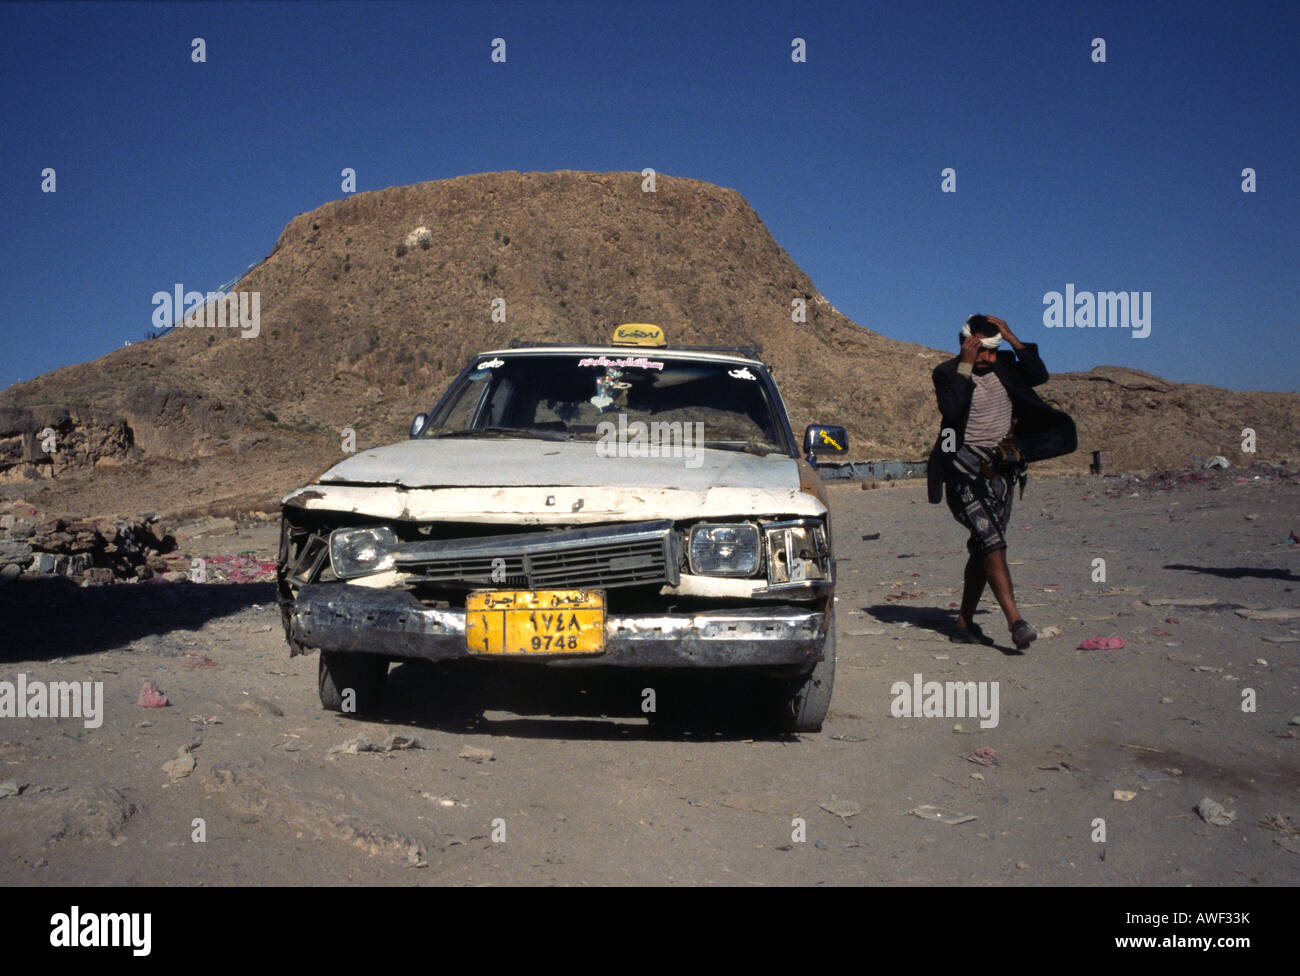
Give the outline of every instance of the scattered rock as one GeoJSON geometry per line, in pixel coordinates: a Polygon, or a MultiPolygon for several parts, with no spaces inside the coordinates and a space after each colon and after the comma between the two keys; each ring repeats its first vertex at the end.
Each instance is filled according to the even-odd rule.
{"type": "Polygon", "coordinates": [[[1058,626],[1054,625],[1050,625],[1038,631],[1038,639],[1047,639],[1059,636],[1063,633],[1062,629],[1058,626]]]}
{"type": "Polygon", "coordinates": [[[1220,804],[1210,798],[1206,797],[1199,802],[1195,809],[1199,816],[1207,823],[1218,826],[1229,826],[1236,818],[1236,812],[1228,810],[1220,804]]]}
{"type": "Polygon", "coordinates": [[[494,760],[494,753],[490,750],[470,745],[463,745],[457,757],[477,763],[482,763],[494,760]]]}
{"type": "Polygon", "coordinates": [[[853,801],[834,798],[819,804],[820,808],[842,819],[861,814],[861,806],[853,801]]]}
{"type": "Polygon", "coordinates": [[[164,763],[162,767],[163,771],[168,773],[170,780],[175,781],[185,778],[193,772],[196,766],[196,761],[190,751],[190,746],[181,746],[178,750],[177,758],[164,763]]]}
{"type": "Polygon", "coordinates": [[[15,540],[5,539],[0,539],[0,562],[19,564],[20,567],[31,562],[33,551],[30,545],[15,540]]]}
{"type": "Polygon", "coordinates": [[[397,733],[391,734],[381,742],[375,742],[363,733],[346,742],[332,747],[328,751],[327,755],[345,754],[354,755],[367,752],[386,753],[407,749],[426,749],[425,745],[418,737],[397,733]]]}
{"type": "Polygon", "coordinates": [[[1122,802],[1128,802],[1133,800],[1137,795],[1135,791],[1121,790],[1117,789],[1113,791],[1113,799],[1122,802]]]}
{"type": "Polygon", "coordinates": [[[911,809],[908,813],[930,821],[943,823],[949,825],[955,825],[976,820],[976,816],[955,811],[945,810],[928,804],[911,809]]]}

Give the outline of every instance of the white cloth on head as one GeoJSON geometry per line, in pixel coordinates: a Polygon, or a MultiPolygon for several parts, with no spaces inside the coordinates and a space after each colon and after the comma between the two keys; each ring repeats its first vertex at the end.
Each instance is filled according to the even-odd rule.
{"type": "MultiPolygon", "coordinates": [[[[989,337],[980,337],[983,348],[988,349],[997,349],[1002,340],[1001,334],[989,337]]],[[[964,324],[961,330],[961,336],[968,339],[972,334],[969,324],[964,324]]]]}

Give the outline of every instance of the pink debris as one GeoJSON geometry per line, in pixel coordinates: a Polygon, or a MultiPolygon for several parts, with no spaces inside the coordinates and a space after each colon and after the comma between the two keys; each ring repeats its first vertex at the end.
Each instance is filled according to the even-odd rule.
{"type": "Polygon", "coordinates": [[[1077,649],[1084,650],[1117,650],[1126,647],[1126,642],[1124,638],[1117,636],[1111,636],[1109,637],[1097,637],[1086,639],[1079,644],[1077,649]]]}
{"type": "Polygon", "coordinates": [[[265,562],[251,556],[241,555],[215,555],[206,557],[208,581],[221,581],[241,583],[269,582],[276,578],[277,564],[272,561],[265,562]]]}
{"type": "Polygon", "coordinates": [[[146,680],[142,685],[137,698],[137,706],[144,708],[166,707],[170,705],[169,701],[152,680],[146,680]]]}
{"type": "Polygon", "coordinates": [[[218,663],[207,656],[187,651],[184,655],[186,665],[192,667],[218,667],[218,663]]]}

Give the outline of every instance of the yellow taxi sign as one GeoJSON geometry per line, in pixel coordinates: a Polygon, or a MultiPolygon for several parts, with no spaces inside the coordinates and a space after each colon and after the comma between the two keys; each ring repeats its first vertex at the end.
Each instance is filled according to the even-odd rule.
{"type": "Polygon", "coordinates": [[[627,323],[619,325],[615,330],[613,337],[613,345],[626,345],[656,347],[666,347],[666,340],[662,328],[656,325],[643,323],[627,323]]]}

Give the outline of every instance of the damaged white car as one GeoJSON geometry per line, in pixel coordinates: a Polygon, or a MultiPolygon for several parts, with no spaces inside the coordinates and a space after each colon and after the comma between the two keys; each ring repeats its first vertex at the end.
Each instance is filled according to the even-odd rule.
{"type": "Polygon", "coordinates": [[[814,452],[841,454],[848,447],[843,427],[810,426],[799,448],[774,381],[753,350],[667,346],[656,326],[620,325],[613,345],[521,345],[482,353],[465,367],[429,414],[415,417],[408,440],[352,455],[284,499],[278,580],[284,627],[293,654],[318,649],[320,698],[325,708],[366,713],[378,709],[390,662],[437,662],[475,673],[477,686],[543,670],[579,667],[699,674],[701,669],[763,676],[764,713],[774,729],[819,731],[829,706],[835,669],[834,572],[829,515],[823,488],[811,462],[814,452]]]}

